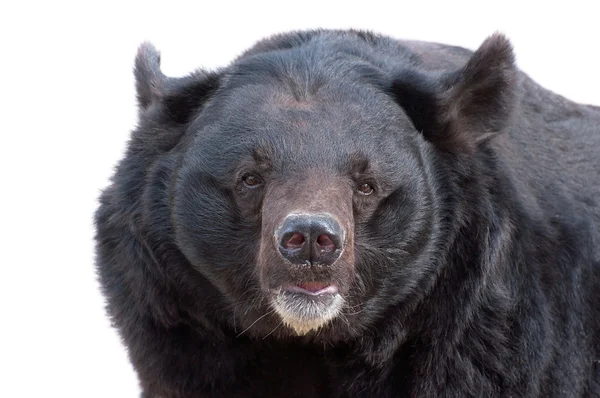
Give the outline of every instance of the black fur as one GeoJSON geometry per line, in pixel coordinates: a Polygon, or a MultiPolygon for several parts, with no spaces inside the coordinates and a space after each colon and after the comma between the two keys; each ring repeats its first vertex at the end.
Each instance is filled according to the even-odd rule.
{"type": "Polygon", "coordinates": [[[346,31],[312,31],[278,35],[258,43],[226,68],[215,72],[200,71],[176,80],[160,73],[158,52],[147,43],[140,48],[135,66],[141,119],[110,186],[102,194],[97,215],[97,268],[110,315],[127,347],[146,397],[547,397],[600,396],[600,109],[576,104],[538,86],[515,68],[511,46],[501,34],[490,37],[476,52],[432,43],[398,41],[366,32],[346,31]],[[306,204],[336,215],[350,232],[348,252],[330,268],[288,269],[269,246],[281,213],[306,204]],[[345,301],[340,313],[322,328],[299,336],[273,311],[269,287],[304,279],[336,282],[345,301]],[[367,182],[375,191],[361,196],[354,188],[367,182]],[[250,173],[260,182],[249,189],[242,181],[250,173]]]}

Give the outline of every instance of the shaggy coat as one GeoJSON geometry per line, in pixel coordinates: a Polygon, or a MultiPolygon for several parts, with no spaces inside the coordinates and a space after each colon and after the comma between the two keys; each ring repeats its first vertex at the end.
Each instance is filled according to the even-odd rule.
{"type": "Polygon", "coordinates": [[[475,52],[439,44],[395,40],[362,31],[320,31],[287,33],[262,40],[227,67],[213,72],[199,70],[183,78],[169,78],[160,73],[158,52],[149,44],[141,45],[135,64],[140,120],[96,214],[97,268],[110,317],[127,347],[146,397],[555,397],[600,396],[600,108],[574,103],[539,86],[515,67],[511,45],[503,35],[493,35],[475,52]]]}

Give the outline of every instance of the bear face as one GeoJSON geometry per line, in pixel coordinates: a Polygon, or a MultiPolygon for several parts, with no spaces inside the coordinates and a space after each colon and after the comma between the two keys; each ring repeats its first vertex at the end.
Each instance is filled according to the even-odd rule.
{"type": "Polygon", "coordinates": [[[347,63],[345,74],[326,65],[310,65],[313,69],[303,70],[297,65],[303,58],[290,61],[284,58],[270,70],[259,69],[255,64],[269,65],[270,57],[236,65],[234,81],[226,82],[222,89],[189,128],[195,137],[186,150],[174,179],[172,207],[177,243],[190,262],[228,297],[245,304],[239,311],[241,328],[247,327],[264,314],[268,314],[247,331],[261,336],[274,330],[275,335],[293,332],[303,334],[323,328],[319,338],[342,338],[346,335],[359,333],[380,312],[371,310],[361,314],[364,307],[377,309],[382,293],[388,302],[398,302],[410,294],[427,267],[427,250],[436,216],[432,200],[431,177],[421,165],[426,143],[391,97],[366,83],[354,83],[362,77],[353,63],[347,63]],[[304,252],[295,262],[285,246],[291,241],[282,242],[282,230],[291,222],[292,233],[304,252]],[[323,261],[328,245],[319,245],[319,238],[327,238],[336,258],[323,261]],[[403,274],[393,278],[390,271],[403,263],[403,274]],[[300,70],[299,76],[282,74],[286,68],[300,70]],[[265,76],[254,76],[253,70],[258,70],[265,76]],[[284,78],[290,79],[287,86],[280,83],[284,78]],[[330,76],[318,76],[323,70],[330,76]]]}

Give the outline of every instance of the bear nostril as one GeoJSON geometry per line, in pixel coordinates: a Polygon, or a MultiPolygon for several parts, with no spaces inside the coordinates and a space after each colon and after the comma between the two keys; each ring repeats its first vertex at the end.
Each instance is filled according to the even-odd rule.
{"type": "Polygon", "coordinates": [[[292,236],[282,245],[287,249],[296,249],[301,248],[305,241],[305,239],[303,235],[299,233],[293,233],[292,236]]]}
{"type": "Polygon", "coordinates": [[[319,235],[316,241],[317,246],[320,250],[327,251],[334,251],[336,247],[336,246],[330,237],[326,234],[322,234],[320,235],[319,235]]]}
{"type": "Polygon", "coordinates": [[[345,232],[336,219],[327,214],[290,214],[285,219],[274,235],[279,252],[283,258],[293,264],[310,265],[331,265],[339,258],[343,250],[345,232]]]}

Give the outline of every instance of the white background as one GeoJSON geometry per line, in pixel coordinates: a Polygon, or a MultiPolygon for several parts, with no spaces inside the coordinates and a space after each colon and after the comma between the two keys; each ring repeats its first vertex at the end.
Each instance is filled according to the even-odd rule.
{"type": "Polygon", "coordinates": [[[530,1],[478,2],[451,1],[335,2],[298,0],[291,2],[246,1],[241,5],[227,1],[166,2],[162,3],[123,1],[118,3],[81,1],[69,3],[56,1],[33,2],[5,0],[0,7],[0,390],[0,397],[135,397],[138,393],[136,377],[117,336],[105,316],[94,272],[92,216],[100,189],[105,187],[137,118],[131,67],[138,43],[149,39],[162,51],[163,71],[170,75],[182,75],[199,66],[212,67],[224,65],[259,38],[276,32],[306,28],[366,28],[398,37],[451,43],[474,49],[488,35],[497,29],[506,33],[514,43],[519,66],[546,87],[579,102],[600,104],[599,14],[593,1],[534,2],[530,1]]]}

